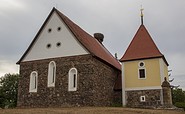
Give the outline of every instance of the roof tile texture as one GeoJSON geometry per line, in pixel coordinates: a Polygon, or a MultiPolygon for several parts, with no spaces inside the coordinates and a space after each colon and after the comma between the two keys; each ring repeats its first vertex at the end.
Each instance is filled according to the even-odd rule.
{"type": "Polygon", "coordinates": [[[90,35],[73,22],[67,17],[61,13],[61,12],[54,8],[53,8],[46,20],[37,34],[32,42],[29,47],[21,58],[17,63],[17,64],[21,64],[20,63],[24,58],[30,50],[32,46],[38,37],[45,25],[49,19],[52,15],[53,12],[56,12],[59,16],[64,22],[69,29],[80,43],[89,51],[91,55],[96,57],[108,64],[113,66],[115,68],[119,70],[121,70],[121,66],[117,59],[113,57],[111,53],[96,39],[90,35]]]}
{"type": "Polygon", "coordinates": [[[163,54],[161,53],[152,39],[150,35],[144,25],[141,25],[138,30],[130,44],[122,58],[120,60],[121,62],[135,60],[141,59],[154,58],[162,57],[163,59],[163,54]]]}

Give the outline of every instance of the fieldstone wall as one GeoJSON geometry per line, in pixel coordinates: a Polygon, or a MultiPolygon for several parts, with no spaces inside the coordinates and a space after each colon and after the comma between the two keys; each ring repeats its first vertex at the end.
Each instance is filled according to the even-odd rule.
{"type": "MultiPolygon", "coordinates": [[[[22,62],[20,65],[20,72],[21,76],[19,81],[18,94],[18,107],[60,107],[83,106],[110,106],[115,103],[115,94],[114,87],[115,81],[117,76],[120,71],[118,71],[97,59],[90,55],[82,55],[80,56],[76,56],[56,58],[41,60],[26,62],[22,62]],[[68,71],[74,67],[78,70],[77,91],[68,91],[68,71]],[[55,61],[56,65],[56,78],[55,87],[47,87],[48,65],[50,61],[55,61]],[[36,93],[30,93],[29,90],[30,74],[33,70],[38,72],[38,87],[36,93]]],[[[121,97],[121,91],[120,94],[121,97]]],[[[115,93],[118,94],[120,93],[115,93]]]]}
{"type": "Polygon", "coordinates": [[[159,89],[155,89],[157,90],[144,90],[126,91],[126,96],[127,106],[130,107],[146,108],[155,108],[161,106],[161,90],[159,89]],[[145,96],[145,102],[141,102],[140,100],[140,96],[145,96]]]}

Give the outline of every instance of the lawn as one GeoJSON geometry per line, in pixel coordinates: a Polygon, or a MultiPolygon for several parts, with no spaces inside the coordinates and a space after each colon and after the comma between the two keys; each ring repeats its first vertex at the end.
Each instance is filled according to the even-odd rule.
{"type": "Polygon", "coordinates": [[[0,114],[185,114],[185,112],[184,111],[170,110],[160,110],[144,109],[128,108],[124,108],[106,107],[80,107],[76,108],[41,108],[23,109],[0,109],[0,114]]]}

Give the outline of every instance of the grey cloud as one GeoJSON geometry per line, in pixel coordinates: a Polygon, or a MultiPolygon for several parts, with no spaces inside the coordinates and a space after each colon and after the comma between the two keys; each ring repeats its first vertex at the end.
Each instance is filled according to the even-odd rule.
{"type": "Polygon", "coordinates": [[[185,50],[185,34],[184,30],[185,26],[185,6],[185,1],[183,0],[173,1],[175,0],[157,0],[153,1],[147,0],[138,1],[132,0],[92,0],[94,1],[86,0],[25,0],[14,0],[23,5],[22,9],[0,9],[0,59],[3,60],[12,61],[16,62],[22,55],[36,34],[51,10],[54,5],[56,7],[72,20],[86,31],[92,35],[96,32],[102,32],[105,36],[104,44],[112,54],[118,53],[119,58],[123,55],[125,51],[140,25],[140,6],[142,3],[144,10],[144,24],[148,30],[154,40],[161,51],[165,56],[169,62],[170,66],[173,70],[174,75],[181,74],[185,74],[185,72],[181,66],[185,64],[184,58],[185,54],[184,48],[185,50]]]}

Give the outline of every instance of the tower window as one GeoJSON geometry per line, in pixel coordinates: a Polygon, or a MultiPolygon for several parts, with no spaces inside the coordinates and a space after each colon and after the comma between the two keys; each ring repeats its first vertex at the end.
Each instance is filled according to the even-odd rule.
{"type": "Polygon", "coordinates": [[[140,96],[140,102],[145,102],[146,101],[145,96],[140,96]]]}
{"type": "Polygon", "coordinates": [[[145,78],[146,77],[145,73],[145,69],[139,69],[139,78],[145,78]]]}
{"type": "Polygon", "coordinates": [[[139,68],[138,69],[138,78],[141,79],[145,79],[146,77],[146,72],[145,63],[142,61],[138,63],[139,68]]]}
{"type": "Polygon", "coordinates": [[[56,63],[53,61],[52,60],[49,64],[48,69],[48,87],[54,87],[55,85],[56,69],[56,63]]]}
{"type": "Polygon", "coordinates": [[[145,65],[146,64],[142,61],[140,62],[139,62],[138,66],[140,67],[144,67],[145,65]]]}
{"type": "Polygon", "coordinates": [[[69,71],[68,76],[69,74],[68,78],[69,76],[68,81],[68,90],[71,91],[76,91],[77,89],[77,69],[75,68],[71,68],[69,71]]]}
{"type": "Polygon", "coordinates": [[[30,75],[30,81],[29,92],[37,92],[37,86],[38,80],[37,82],[38,74],[36,71],[33,71],[30,75]]]}

